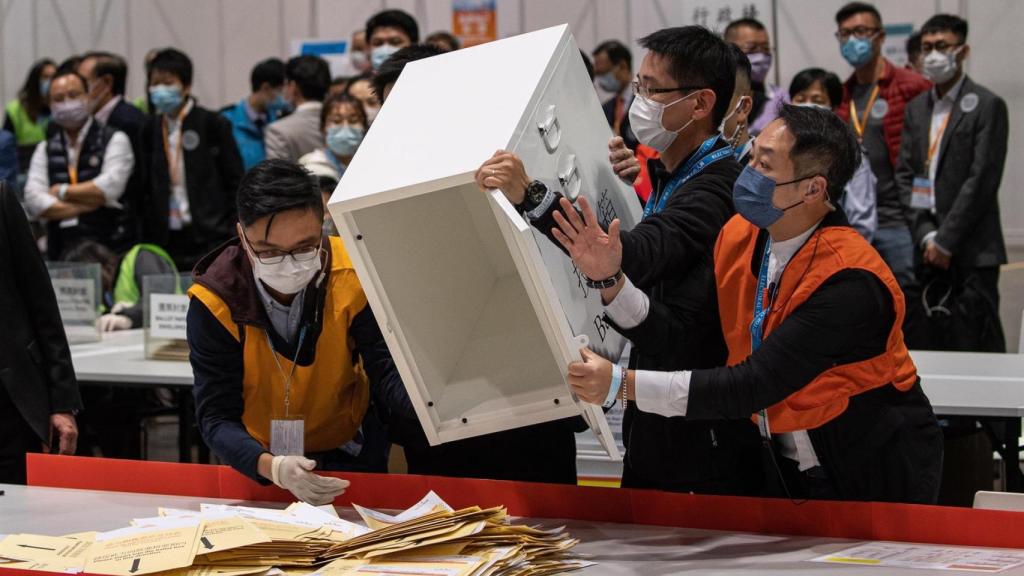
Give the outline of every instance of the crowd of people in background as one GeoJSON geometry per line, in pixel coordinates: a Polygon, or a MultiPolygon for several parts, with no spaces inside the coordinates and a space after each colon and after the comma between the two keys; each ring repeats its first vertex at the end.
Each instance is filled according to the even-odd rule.
{"type": "MultiPolygon", "coordinates": [[[[300,179],[302,174],[272,160],[296,162],[315,178],[324,208],[406,63],[462,48],[454,35],[439,31],[422,39],[416,19],[399,9],[374,14],[350,39],[350,61],[358,76],[333,78],[326,60],[310,55],[260,60],[251,70],[249,93],[219,110],[199,101],[192,92],[196,70],[189,55],[174,47],[149,52],[142,75],[147,96],[132,103],[125,98],[129,71],[124,57],[106,51],[87,52],[58,63],[44,58],[31,67],[17,97],[6,104],[0,140],[0,180],[16,192],[31,221],[38,246],[50,260],[95,261],[104,266],[105,330],[140,327],[137,298],[123,301],[116,288],[155,271],[217,271],[208,257],[234,242],[235,257],[254,247],[252,237],[240,244],[240,234],[275,214],[264,205],[241,215],[239,194],[251,196],[263,178],[300,179]]],[[[769,82],[774,50],[768,28],[752,17],[731,22],[721,35],[737,65],[716,77],[732,96],[707,117],[708,131],[741,167],[758,164],[757,144],[768,126],[782,115],[795,125],[803,120],[786,106],[812,107],[832,112],[855,133],[857,164],[837,203],[848,223],[880,254],[907,301],[902,329],[909,348],[1006,352],[999,314],[999,266],[1007,261],[997,197],[1007,150],[1008,116],[1005,101],[964,74],[964,62],[970,55],[967,21],[952,15],[934,15],[907,41],[907,66],[898,66],[883,57],[884,17],[872,4],[852,2],[837,12],[833,34],[850,71],[802,70],[784,87],[769,82]]],[[[745,450],[757,450],[757,432],[748,421],[682,421],[638,411],[634,404],[626,419],[635,440],[628,448],[625,483],[632,486],[731,493],[757,493],[761,484],[747,482],[745,450]],[[687,459],[666,452],[656,440],[668,431],[688,446],[687,459]],[[709,458],[718,475],[696,475],[692,461],[709,458]]],[[[573,420],[554,422],[430,448],[415,431],[406,448],[411,471],[509,478],[575,482],[574,432],[582,427],[573,420]],[[504,453],[489,457],[487,447],[500,440],[504,453]]],[[[668,177],[662,159],[683,127],[668,127],[655,138],[636,110],[651,107],[649,80],[626,44],[611,38],[583,56],[614,137],[612,153],[627,164],[640,202],[655,198],[668,177]]],[[[720,165],[703,176],[718,193],[700,201],[684,219],[712,209],[693,229],[706,229],[706,243],[712,242],[733,211],[731,192],[741,170],[720,165]]],[[[198,406],[208,443],[226,460],[259,450],[237,426],[221,437],[202,410],[224,419],[241,408],[222,399],[198,406]]],[[[626,272],[638,286],[660,286],[661,294],[685,299],[695,288],[651,262],[639,262],[626,272]]],[[[640,368],[669,370],[724,366],[725,349],[694,349],[691,355],[663,361],[648,357],[640,368]]],[[[665,55],[683,49],[654,34],[644,40],[648,49],[665,55]]],[[[709,261],[690,260],[683,243],[679,255],[696,276],[712,274],[709,261]]],[[[942,421],[946,435],[974,434],[973,422],[942,421]]],[[[250,459],[246,473],[269,478],[270,463],[250,459]]],[[[220,299],[208,297],[210,331],[228,322],[214,315],[220,299]]],[[[351,457],[369,470],[380,466],[380,453],[351,457]]],[[[319,226],[325,237],[338,234],[325,208],[319,226]]],[[[657,105],[659,117],[691,95],[683,91],[678,98],[657,105]]],[[[211,364],[207,380],[197,372],[197,395],[220,368],[211,364]]],[[[375,446],[370,429],[359,432],[363,448],[375,446]]],[[[378,345],[379,333],[362,332],[365,346],[378,345]]],[[[379,413],[398,409],[372,397],[379,413]]],[[[665,93],[688,89],[670,86],[658,89],[665,93]]],[[[217,346],[238,346],[229,337],[217,346]]]]}

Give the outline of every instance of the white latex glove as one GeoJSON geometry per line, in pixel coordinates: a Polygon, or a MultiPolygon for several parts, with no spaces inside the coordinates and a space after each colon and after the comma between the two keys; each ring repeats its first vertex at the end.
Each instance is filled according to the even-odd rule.
{"type": "Polygon", "coordinates": [[[315,461],[301,456],[292,455],[285,456],[277,455],[272,459],[272,480],[274,484],[289,491],[301,501],[317,506],[331,504],[335,498],[343,493],[350,483],[346,480],[330,477],[319,476],[311,472],[315,466],[315,461]]]}
{"type": "Polygon", "coordinates": [[[97,326],[101,332],[106,332],[131,329],[132,325],[132,321],[129,317],[122,315],[113,313],[109,313],[101,316],[97,321],[97,326]]]}

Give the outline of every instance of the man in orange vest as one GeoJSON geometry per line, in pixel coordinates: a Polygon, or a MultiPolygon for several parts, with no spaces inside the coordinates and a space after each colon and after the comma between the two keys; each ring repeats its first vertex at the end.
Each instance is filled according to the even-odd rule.
{"type": "MultiPolygon", "coordinates": [[[[942,435],[903,341],[904,297],[894,277],[876,251],[849,226],[842,211],[835,208],[859,160],[857,143],[845,124],[831,112],[787,105],[756,141],[752,161],[736,181],[732,196],[738,212],[724,227],[715,246],[714,263],[718,311],[729,354],[726,367],[690,371],[662,372],[622,370],[584,348],[584,361],[569,364],[569,380],[575,392],[586,401],[600,404],[620,386],[620,395],[644,411],[693,419],[723,419],[753,416],[760,429],[775,483],[767,495],[807,498],[932,503],[937,498],[942,460],[942,435]]],[[[585,275],[614,261],[620,248],[618,235],[602,232],[588,206],[581,201],[582,216],[571,209],[559,216],[560,240],[585,275]]],[[[678,340],[689,338],[687,322],[622,280],[602,291],[604,303],[620,302],[610,312],[616,322],[669,326],[678,340]]]]}

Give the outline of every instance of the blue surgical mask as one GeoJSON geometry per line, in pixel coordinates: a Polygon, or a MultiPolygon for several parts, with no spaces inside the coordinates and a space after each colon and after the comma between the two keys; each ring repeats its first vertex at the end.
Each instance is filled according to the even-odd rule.
{"type": "Polygon", "coordinates": [[[364,128],[347,125],[342,126],[332,126],[327,129],[326,139],[326,143],[329,149],[335,154],[339,156],[349,157],[353,155],[360,144],[363,138],[365,132],[364,128]]]}
{"type": "Polygon", "coordinates": [[[274,119],[292,111],[292,105],[286,100],[282,94],[278,93],[274,99],[267,104],[267,113],[274,119]]]}
{"type": "Polygon", "coordinates": [[[775,180],[765,175],[748,165],[744,167],[733,188],[733,202],[738,213],[744,218],[759,228],[766,229],[779,220],[786,211],[803,203],[803,199],[782,209],[776,207],[773,203],[774,192],[777,187],[795,183],[813,177],[808,176],[777,184],[775,180]]]}
{"type": "Polygon", "coordinates": [[[153,105],[155,111],[159,114],[169,114],[178,108],[181,104],[183,100],[182,88],[176,85],[159,84],[149,87],[150,99],[153,105]]]}
{"type": "Polygon", "coordinates": [[[48,97],[51,80],[47,78],[48,79],[41,79],[39,83],[39,87],[40,93],[43,98],[47,98],[48,97]]]}
{"type": "Polygon", "coordinates": [[[612,71],[599,75],[597,78],[597,83],[600,88],[606,92],[614,94],[618,94],[622,88],[622,84],[612,71]]]}
{"type": "Polygon", "coordinates": [[[841,45],[841,54],[846,61],[853,67],[858,68],[868,62],[871,58],[873,53],[872,42],[872,38],[865,38],[863,39],[852,36],[846,42],[841,45]]]}
{"type": "Polygon", "coordinates": [[[399,50],[399,47],[386,44],[373,48],[371,52],[371,62],[374,70],[378,70],[388,58],[399,50]]]}

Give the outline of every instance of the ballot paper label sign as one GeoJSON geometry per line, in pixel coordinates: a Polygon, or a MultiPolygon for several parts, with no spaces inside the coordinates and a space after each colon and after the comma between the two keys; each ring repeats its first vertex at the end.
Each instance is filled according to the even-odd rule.
{"type": "Polygon", "coordinates": [[[96,308],[95,285],[93,279],[83,278],[53,278],[52,283],[56,296],[61,317],[64,322],[90,322],[96,319],[97,312],[96,308]]]}
{"type": "Polygon", "coordinates": [[[149,311],[150,317],[150,337],[186,340],[186,322],[189,303],[187,295],[171,294],[151,294],[149,311]]]}

